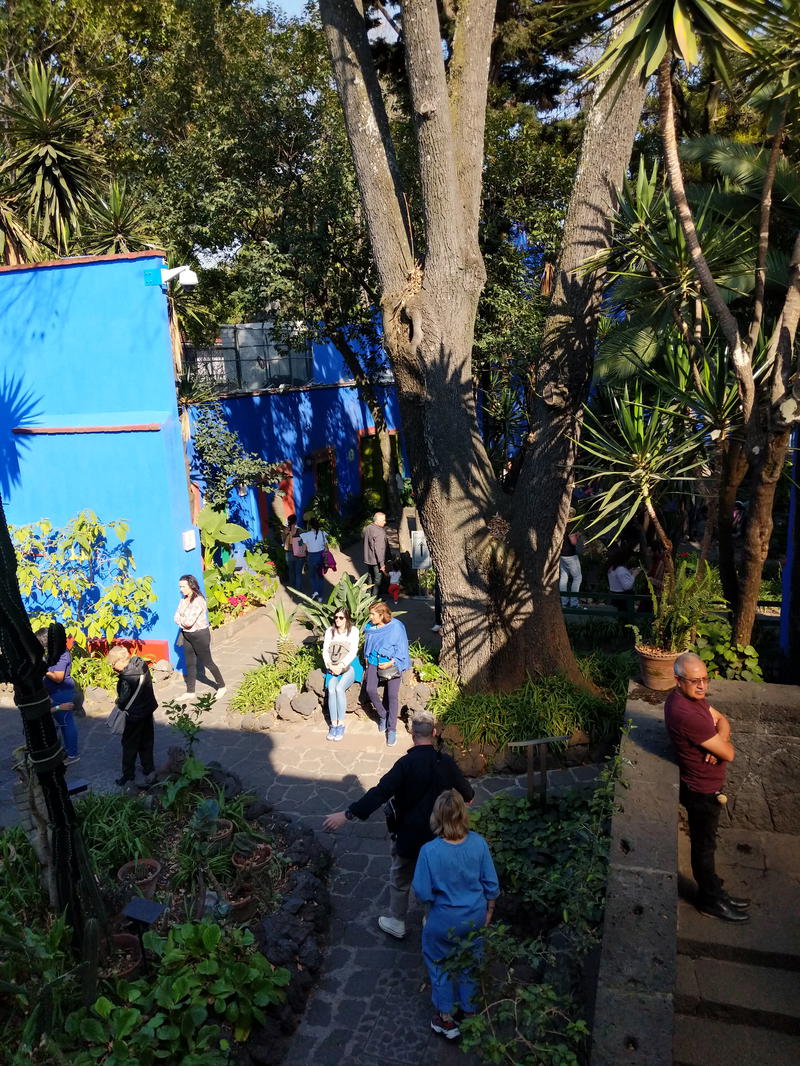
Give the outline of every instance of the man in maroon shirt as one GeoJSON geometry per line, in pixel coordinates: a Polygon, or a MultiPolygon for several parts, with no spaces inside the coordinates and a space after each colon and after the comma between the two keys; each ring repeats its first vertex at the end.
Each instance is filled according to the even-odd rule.
{"type": "Polygon", "coordinates": [[[698,887],[697,906],[701,914],[734,922],[746,922],[749,900],[733,897],[726,893],[715,869],[716,834],[720,815],[720,805],[717,797],[725,782],[726,764],[734,760],[735,750],[730,738],[730,726],[726,717],[711,707],[706,698],[708,675],[706,667],[698,655],[686,652],[677,658],[674,668],[677,688],[667,697],[665,705],[665,724],[675,749],[680,772],[680,801],[687,811],[691,849],[692,871],[698,887]]]}

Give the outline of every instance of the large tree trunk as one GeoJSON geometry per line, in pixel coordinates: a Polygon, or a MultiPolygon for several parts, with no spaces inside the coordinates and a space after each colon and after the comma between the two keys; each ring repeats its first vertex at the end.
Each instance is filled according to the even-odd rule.
{"type": "Polygon", "coordinates": [[[444,619],[442,665],[476,688],[513,688],[530,673],[559,671],[583,682],[572,654],[554,586],[571,482],[580,412],[590,379],[601,280],[579,274],[585,260],[607,245],[615,193],[621,183],[644,98],[644,87],[636,83],[592,107],[582,162],[567,224],[560,276],[539,373],[532,375],[532,391],[543,403],[534,412],[536,428],[513,502],[501,492],[477,426],[471,360],[477,302],[485,277],[478,236],[488,66],[494,6],[484,0],[462,0],[457,9],[450,64],[445,72],[435,0],[406,0],[403,6],[403,30],[407,73],[416,130],[425,232],[425,262],[415,262],[387,117],[369,50],[362,14],[353,0],[321,0],[320,6],[381,285],[385,340],[395,373],[418,506],[442,592],[444,619]]]}
{"type": "Polygon", "coordinates": [[[772,512],[777,483],[783,471],[789,440],[789,431],[768,436],[766,455],[756,471],[743,543],[743,555],[740,579],[738,608],[734,614],[733,641],[742,645],[750,644],[755,619],[764,563],[767,557],[773,525],[772,512]]]}
{"type": "Polygon", "coordinates": [[[539,362],[531,368],[528,385],[531,435],[516,490],[513,536],[517,543],[526,542],[525,569],[531,600],[526,636],[540,669],[550,672],[572,662],[557,588],[560,550],[567,524],[583,410],[592,377],[597,326],[604,283],[600,272],[585,273],[585,263],[609,246],[615,202],[627,168],[646,93],[646,83],[631,78],[618,93],[601,93],[605,79],[601,78],[588,113],[578,167],[566,219],[551,308],[545,325],[539,362]]]}

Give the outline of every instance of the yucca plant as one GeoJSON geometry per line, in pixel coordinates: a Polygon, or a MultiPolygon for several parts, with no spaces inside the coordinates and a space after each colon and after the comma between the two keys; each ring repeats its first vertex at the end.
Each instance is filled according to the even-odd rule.
{"type": "Polygon", "coordinates": [[[280,600],[276,600],[271,606],[271,613],[278,635],[276,665],[286,665],[297,652],[297,644],[291,640],[290,631],[297,612],[293,610],[289,611],[284,603],[280,600]]]}
{"type": "Polygon", "coordinates": [[[90,116],[89,106],[75,95],[75,84],[66,84],[40,62],[32,61],[10,87],[4,102],[0,102],[6,145],[0,166],[5,177],[11,181],[17,193],[15,205],[20,216],[26,216],[26,229],[59,255],[67,253],[76,233],[80,232],[80,219],[94,196],[98,176],[102,174],[101,160],[86,140],[87,123],[90,116]]]}
{"type": "Polygon", "coordinates": [[[150,223],[140,202],[127,188],[125,181],[112,180],[105,192],[91,203],[85,227],[85,243],[88,254],[113,254],[144,250],[157,246],[157,241],[150,228],[150,223]]]}
{"type": "Polygon", "coordinates": [[[593,539],[606,535],[615,538],[642,507],[646,510],[664,549],[666,575],[674,575],[672,546],[656,511],[656,501],[662,490],[695,480],[703,458],[703,432],[678,403],[659,396],[650,405],[643,402],[641,387],[626,384],[620,391],[607,391],[609,414],[604,417],[587,407],[581,446],[587,457],[578,467],[587,473],[582,482],[594,482],[601,489],[593,499],[587,530],[593,539]]]}

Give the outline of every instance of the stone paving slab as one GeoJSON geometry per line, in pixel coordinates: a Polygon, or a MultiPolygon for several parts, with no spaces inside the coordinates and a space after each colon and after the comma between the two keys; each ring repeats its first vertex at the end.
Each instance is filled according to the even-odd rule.
{"type": "MultiPolygon", "coordinates": [[[[797,837],[787,838],[779,834],[738,832],[728,840],[728,832],[719,833],[720,847],[717,869],[730,893],[752,898],[750,921],[739,925],[703,917],[683,894],[678,907],[678,927],[679,951],[694,955],[704,954],[720,959],[731,959],[759,964],[769,960],[777,966],[800,971],[800,862],[789,873],[784,870],[800,845],[797,837]],[[744,853],[740,845],[749,839],[750,849],[744,853]]],[[[679,867],[684,885],[690,885],[689,837],[682,828],[679,834],[679,867]]]]}
{"type": "Polygon", "coordinates": [[[800,1059],[800,1040],[795,1036],[709,1019],[695,1018],[678,1014],[675,1019],[675,1029],[673,1049],[674,1066],[796,1066],[800,1059]]]}

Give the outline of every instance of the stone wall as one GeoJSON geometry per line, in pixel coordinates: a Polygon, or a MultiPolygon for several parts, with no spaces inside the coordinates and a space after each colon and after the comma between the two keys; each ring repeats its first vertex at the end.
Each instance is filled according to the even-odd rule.
{"type": "Polygon", "coordinates": [[[726,790],[729,800],[727,807],[728,819],[723,816],[721,828],[728,826],[798,835],[800,831],[800,689],[796,686],[724,681],[712,681],[708,701],[730,719],[736,756],[728,770],[726,790]]]}
{"type": "Polygon", "coordinates": [[[677,856],[678,774],[663,725],[663,698],[637,687],[633,689],[626,708],[627,733],[621,742],[622,771],[615,798],[618,810],[613,816],[603,937],[593,1029],[591,1066],[672,1066],[673,994],[676,972],[677,856]]]}

